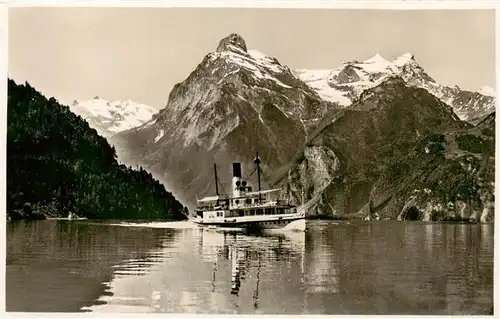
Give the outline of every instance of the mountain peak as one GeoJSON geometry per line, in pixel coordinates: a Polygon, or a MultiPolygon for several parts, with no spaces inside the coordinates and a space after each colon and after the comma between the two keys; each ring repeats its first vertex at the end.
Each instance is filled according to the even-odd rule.
{"type": "Polygon", "coordinates": [[[362,68],[371,73],[384,73],[388,71],[392,66],[392,64],[384,58],[378,53],[377,53],[365,61],[361,62],[362,68]]]}
{"type": "Polygon", "coordinates": [[[404,53],[393,60],[393,63],[397,66],[402,66],[408,64],[412,62],[415,62],[415,59],[414,54],[410,53],[404,53]]]}
{"type": "Polygon", "coordinates": [[[224,38],[220,41],[218,46],[216,50],[217,52],[228,51],[236,51],[241,50],[245,52],[247,52],[247,48],[246,43],[242,36],[236,33],[231,33],[230,35],[224,38]]]}
{"type": "Polygon", "coordinates": [[[483,95],[488,96],[495,97],[495,89],[491,87],[487,86],[483,86],[478,92],[483,95]]]}
{"type": "Polygon", "coordinates": [[[371,57],[363,62],[367,63],[371,63],[384,62],[389,62],[384,58],[378,53],[377,53],[371,57]]]}

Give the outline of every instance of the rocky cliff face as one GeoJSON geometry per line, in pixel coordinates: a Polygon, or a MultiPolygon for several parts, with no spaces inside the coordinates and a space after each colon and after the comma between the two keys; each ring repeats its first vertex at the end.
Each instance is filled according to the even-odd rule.
{"type": "Polygon", "coordinates": [[[465,129],[467,125],[454,114],[451,108],[423,89],[407,85],[405,81],[398,77],[390,77],[381,82],[381,84],[362,93],[360,99],[351,106],[329,117],[325,117],[317,131],[311,135],[304,152],[278,183],[286,189],[292,197],[298,198],[300,189],[305,189],[307,205],[310,214],[343,216],[356,213],[368,200],[371,188],[378,179],[380,175],[393,160],[403,157],[411,145],[420,138],[436,132],[465,129]]]}
{"type": "Polygon", "coordinates": [[[230,164],[234,161],[241,161],[244,172],[251,173],[253,169],[252,161],[257,150],[261,155],[264,170],[276,168],[289,162],[295,154],[301,151],[308,131],[317,124],[318,118],[337,105],[322,100],[317,93],[304,84],[287,66],[282,65],[275,59],[258,52],[247,50],[245,42],[239,35],[233,34],[220,42],[216,52],[209,53],[185,81],[176,85],[170,94],[167,106],[153,119],[133,130],[119,134],[115,140],[118,145],[119,155],[127,162],[143,165],[160,178],[192,208],[196,195],[203,196],[210,192],[214,193],[212,163],[218,163],[221,181],[230,182],[230,164]],[[119,151],[126,149],[127,153],[119,151]]]}
{"type": "Polygon", "coordinates": [[[464,130],[454,131],[431,135],[419,140],[407,155],[391,163],[377,181],[370,193],[370,199],[360,214],[368,217],[395,218],[399,220],[469,220],[487,222],[494,219],[494,163],[495,159],[494,114],[490,114],[487,119],[475,127],[464,130]]]}
{"type": "Polygon", "coordinates": [[[445,86],[438,83],[431,77],[426,72],[417,62],[413,54],[407,53],[398,57],[392,61],[388,61],[378,54],[364,61],[348,61],[340,68],[332,70],[296,70],[298,76],[319,93],[323,98],[346,106],[351,104],[366,90],[375,86],[385,79],[392,76],[398,76],[404,79],[407,84],[425,89],[453,108],[454,112],[463,120],[475,124],[495,110],[495,98],[492,89],[482,89],[478,92],[472,92],[456,87],[445,86]]]}

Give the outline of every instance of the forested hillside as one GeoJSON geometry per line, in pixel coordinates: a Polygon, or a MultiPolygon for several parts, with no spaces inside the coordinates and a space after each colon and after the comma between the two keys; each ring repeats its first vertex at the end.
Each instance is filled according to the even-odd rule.
{"type": "Polygon", "coordinates": [[[70,211],[80,216],[95,219],[184,219],[183,206],[149,173],[141,168],[137,171],[117,163],[115,149],[80,117],[73,114],[68,107],[61,105],[53,98],[47,99],[28,84],[18,85],[10,79],[8,85],[7,176],[7,217],[11,219],[67,216],[70,211]]]}

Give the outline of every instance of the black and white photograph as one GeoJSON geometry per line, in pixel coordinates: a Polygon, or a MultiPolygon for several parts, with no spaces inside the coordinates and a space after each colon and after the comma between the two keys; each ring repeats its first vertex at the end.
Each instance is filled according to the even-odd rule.
{"type": "Polygon", "coordinates": [[[5,65],[3,112],[2,191],[5,311],[9,317],[85,313],[95,316],[126,313],[268,315],[462,315],[494,315],[494,281],[496,46],[496,6],[478,1],[440,7],[406,1],[371,1],[368,5],[295,5],[223,6],[186,6],[156,1],[100,5],[73,1],[75,5],[16,5],[14,1],[1,4],[1,55],[5,65]]]}

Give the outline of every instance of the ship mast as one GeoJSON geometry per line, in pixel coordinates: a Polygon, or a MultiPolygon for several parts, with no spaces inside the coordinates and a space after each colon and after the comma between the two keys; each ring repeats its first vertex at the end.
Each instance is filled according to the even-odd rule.
{"type": "Polygon", "coordinates": [[[218,182],[217,174],[217,170],[216,165],[214,162],[214,167],[215,179],[216,195],[219,196],[218,185],[217,180],[218,182]]]}
{"type": "Polygon", "coordinates": [[[257,169],[258,184],[259,200],[259,204],[261,201],[261,190],[260,173],[260,166],[259,168],[260,160],[258,154],[258,152],[256,152],[256,158],[254,160],[255,165],[256,163],[257,169]]]}
{"type": "Polygon", "coordinates": [[[301,191],[301,204],[303,207],[304,203],[304,191],[302,186],[301,191]]]}

